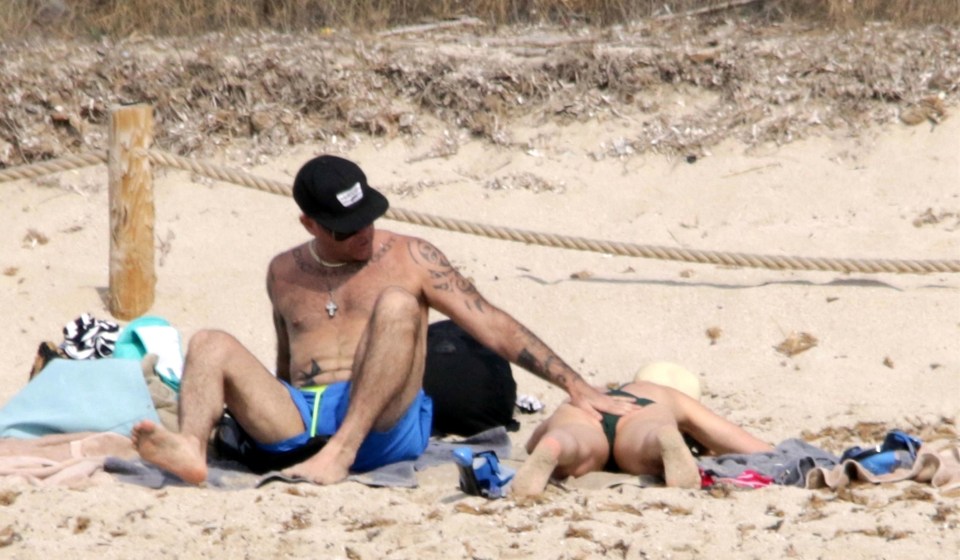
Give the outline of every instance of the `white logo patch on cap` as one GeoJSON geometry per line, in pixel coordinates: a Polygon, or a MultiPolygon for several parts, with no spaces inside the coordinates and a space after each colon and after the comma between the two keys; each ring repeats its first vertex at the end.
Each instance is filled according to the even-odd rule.
{"type": "Polygon", "coordinates": [[[358,181],[350,188],[337,194],[336,196],[339,201],[344,207],[349,207],[363,199],[363,195],[361,185],[358,181]]]}

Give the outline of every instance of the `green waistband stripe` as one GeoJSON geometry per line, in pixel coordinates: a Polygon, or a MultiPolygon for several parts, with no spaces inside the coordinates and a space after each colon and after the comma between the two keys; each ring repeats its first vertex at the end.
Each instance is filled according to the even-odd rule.
{"type": "Polygon", "coordinates": [[[309,435],[311,438],[316,436],[316,431],[317,427],[319,406],[322,398],[322,395],[328,387],[326,384],[321,386],[310,386],[302,387],[301,390],[305,392],[310,392],[314,393],[314,399],[311,422],[309,429],[309,435]]]}

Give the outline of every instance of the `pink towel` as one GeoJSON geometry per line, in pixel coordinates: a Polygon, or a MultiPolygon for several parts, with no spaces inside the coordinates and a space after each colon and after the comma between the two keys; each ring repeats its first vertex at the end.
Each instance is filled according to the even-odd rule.
{"type": "Polygon", "coordinates": [[[100,433],[58,434],[28,440],[16,439],[0,440],[0,477],[16,477],[38,486],[64,486],[72,488],[84,487],[112,480],[111,476],[103,471],[104,461],[108,455],[128,458],[137,456],[130,438],[111,432],[100,433]]]}

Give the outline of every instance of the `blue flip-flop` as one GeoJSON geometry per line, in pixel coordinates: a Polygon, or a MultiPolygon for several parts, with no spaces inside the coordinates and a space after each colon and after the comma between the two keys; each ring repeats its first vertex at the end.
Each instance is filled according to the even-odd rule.
{"type": "Polygon", "coordinates": [[[911,468],[916,458],[918,450],[922,444],[922,440],[898,430],[892,430],[886,436],[882,444],[872,448],[863,448],[856,446],[848,449],[841,455],[841,463],[847,460],[854,460],[875,475],[887,474],[899,468],[911,468]]]}
{"type": "Polygon", "coordinates": [[[495,451],[485,451],[474,454],[470,447],[457,447],[452,453],[459,472],[459,484],[462,491],[470,495],[481,496],[492,499],[504,497],[508,483],[512,480],[515,473],[513,469],[501,465],[495,451]]]}

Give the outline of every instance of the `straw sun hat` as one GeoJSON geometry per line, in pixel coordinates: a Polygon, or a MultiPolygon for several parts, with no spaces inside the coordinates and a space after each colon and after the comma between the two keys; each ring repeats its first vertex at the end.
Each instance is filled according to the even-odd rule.
{"type": "Polygon", "coordinates": [[[701,396],[701,385],[699,379],[693,373],[681,366],[670,362],[656,362],[645,366],[639,370],[635,376],[634,381],[646,381],[670,387],[682,392],[699,401],[701,396]]]}

